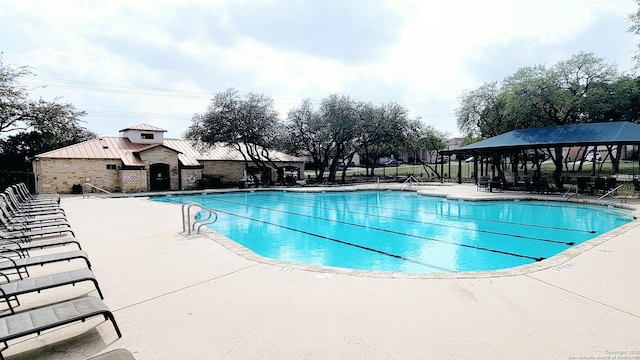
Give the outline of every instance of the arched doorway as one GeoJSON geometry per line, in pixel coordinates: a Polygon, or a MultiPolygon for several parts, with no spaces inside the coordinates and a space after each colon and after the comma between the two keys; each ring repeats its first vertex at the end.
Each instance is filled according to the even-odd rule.
{"type": "Polygon", "coordinates": [[[161,163],[150,164],[150,191],[161,191],[170,190],[170,176],[169,165],[161,163]]]}

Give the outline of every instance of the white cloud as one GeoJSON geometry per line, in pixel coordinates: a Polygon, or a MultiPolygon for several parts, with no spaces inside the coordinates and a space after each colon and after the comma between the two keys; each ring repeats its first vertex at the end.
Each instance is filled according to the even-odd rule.
{"type": "Polygon", "coordinates": [[[0,15],[0,30],[5,34],[17,34],[3,43],[4,64],[32,65],[42,84],[49,84],[49,88],[38,90],[36,94],[48,97],[61,96],[81,109],[96,110],[100,116],[87,116],[87,128],[104,135],[116,135],[119,129],[144,122],[166,128],[172,137],[179,137],[189,124],[192,113],[203,112],[214,93],[233,87],[243,92],[261,92],[273,97],[282,116],[304,98],[310,98],[316,103],[333,93],[345,94],[355,99],[377,103],[395,101],[407,106],[412,115],[456,136],[454,109],[463,90],[477,87],[486,81],[499,81],[519,68],[566,59],[579,51],[592,51],[629,71],[636,39],[626,32],[628,14],[637,9],[634,0],[543,0],[535,2],[452,0],[348,1],[330,0],[289,3],[282,1],[119,1],[91,2],[69,1],[3,1],[3,11],[0,15]],[[67,86],[57,87],[48,79],[67,80],[67,86]],[[167,93],[142,91],[140,87],[162,89],[167,93]],[[91,89],[73,82],[90,82],[96,85],[91,89]]]}

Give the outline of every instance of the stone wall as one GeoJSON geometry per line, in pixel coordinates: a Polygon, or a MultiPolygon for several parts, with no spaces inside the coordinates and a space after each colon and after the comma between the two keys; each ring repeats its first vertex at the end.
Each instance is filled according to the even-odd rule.
{"type": "Polygon", "coordinates": [[[240,161],[206,161],[200,160],[199,162],[205,167],[201,170],[203,175],[215,176],[220,177],[221,183],[237,183],[242,180],[243,176],[243,172],[245,167],[244,162],[240,161]]]}
{"type": "MultiPolygon", "coordinates": [[[[164,146],[157,146],[155,147],[140,153],[140,158],[144,163],[146,169],[149,169],[151,164],[160,163],[167,164],[169,165],[170,181],[170,190],[179,190],[179,178],[178,153],[174,150],[168,148],[164,146]]],[[[147,180],[146,189],[150,188],[149,180],[147,180]]]]}
{"type": "Polygon", "coordinates": [[[202,179],[202,169],[181,169],[181,184],[182,190],[189,190],[194,189],[198,187],[198,181],[202,179]]]}
{"type": "MultiPolygon", "coordinates": [[[[37,193],[71,193],[73,185],[88,183],[111,192],[141,192],[148,191],[150,187],[148,173],[149,165],[156,163],[168,164],[170,168],[170,190],[178,190],[180,185],[183,190],[195,189],[198,185],[198,180],[202,179],[204,175],[218,177],[222,184],[236,184],[243,179],[243,172],[246,165],[241,161],[201,161],[204,167],[203,169],[183,169],[180,173],[176,152],[163,146],[158,146],[143,152],[141,158],[145,164],[145,169],[123,170],[121,160],[95,159],[50,159],[44,158],[34,161],[34,168],[37,178],[37,193]],[[108,164],[111,169],[106,169],[108,164]]],[[[278,165],[297,166],[303,173],[304,163],[282,163],[278,165]]],[[[275,170],[271,173],[274,180],[278,179],[275,170]]]]}
{"type": "Polygon", "coordinates": [[[34,161],[34,168],[37,178],[37,187],[36,191],[39,193],[71,193],[73,185],[88,183],[111,192],[120,191],[120,182],[118,169],[121,165],[121,161],[117,160],[95,159],[91,160],[87,159],[48,159],[45,158],[34,161]],[[111,167],[115,167],[116,169],[107,169],[107,164],[111,167]]]}
{"type": "MultiPolygon", "coordinates": [[[[237,183],[243,179],[245,164],[243,161],[210,161],[200,160],[204,167],[202,171],[202,175],[216,176],[220,177],[222,183],[237,183]]],[[[300,171],[300,177],[304,179],[304,163],[276,162],[277,165],[282,166],[292,166],[297,167],[300,171]]],[[[272,178],[275,182],[277,178],[277,173],[275,169],[272,169],[272,178]]]]}
{"type": "Polygon", "coordinates": [[[122,169],[119,171],[120,175],[119,179],[120,181],[120,190],[126,193],[139,192],[143,192],[148,190],[148,169],[122,169]]]}

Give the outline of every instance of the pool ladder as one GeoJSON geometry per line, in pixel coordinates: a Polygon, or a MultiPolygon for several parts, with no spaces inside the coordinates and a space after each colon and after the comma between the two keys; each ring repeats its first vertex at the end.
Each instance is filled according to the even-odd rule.
{"type": "Polygon", "coordinates": [[[215,211],[205,206],[192,201],[188,201],[182,204],[182,216],[183,232],[187,232],[190,236],[192,231],[196,231],[199,235],[201,227],[207,225],[212,224],[217,221],[218,216],[215,211]],[[208,216],[204,216],[200,219],[196,220],[193,217],[193,222],[192,224],[191,208],[195,206],[199,208],[201,212],[206,212],[208,216]]]}

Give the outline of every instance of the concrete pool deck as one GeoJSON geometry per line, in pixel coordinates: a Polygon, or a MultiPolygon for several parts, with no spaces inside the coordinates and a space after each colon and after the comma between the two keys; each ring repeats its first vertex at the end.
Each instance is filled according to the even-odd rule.
{"type": "MultiPolygon", "coordinates": [[[[640,226],[639,219],[599,238],[576,254],[545,260],[536,268],[476,276],[429,278],[398,275],[373,276],[325,269],[313,269],[240,255],[230,242],[214,232],[188,236],[183,233],[179,204],[153,202],[143,197],[107,198],[64,196],[61,203],[83,247],[88,253],[98,282],[124,336],[118,339],[110,322],[97,318],[51,330],[40,335],[13,340],[3,353],[7,359],[82,359],[117,348],[127,348],[138,359],[469,359],[576,359],[583,358],[640,359],[640,226]]],[[[83,283],[21,296],[22,309],[72,297],[96,293],[91,284],[83,283]]],[[[475,185],[413,186],[422,193],[472,199],[517,197],[524,194],[477,192],[475,185]]],[[[31,276],[83,267],[81,260],[34,268],[31,276]]],[[[640,206],[638,199],[629,199],[628,206],[640,206]]]]}

